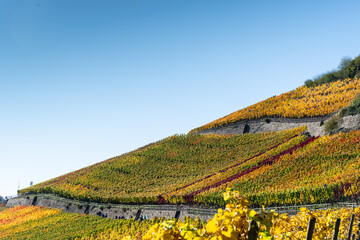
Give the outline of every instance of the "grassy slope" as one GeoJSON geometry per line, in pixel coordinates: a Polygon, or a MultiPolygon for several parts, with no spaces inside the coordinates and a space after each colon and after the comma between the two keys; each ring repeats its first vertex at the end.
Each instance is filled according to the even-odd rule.
{"type": "Polygon", "coordinates": [[[264,152],[273,147],[304,131],[304,127],[278,132],[238,135],[187,135],[173,136],[146,147],[68,174],[59,177],[23,190],[20,193],[31,192],[55,193],[64,197],[102,202],[118,202],[122,203],[157,202],[157,195],[173,190],[225,168],[231,166],[257,154],[264,152]]]}

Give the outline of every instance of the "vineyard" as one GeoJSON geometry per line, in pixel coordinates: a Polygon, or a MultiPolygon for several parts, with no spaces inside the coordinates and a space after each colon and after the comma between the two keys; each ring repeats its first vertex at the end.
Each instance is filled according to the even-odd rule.
{"type": "MultiPolygon", "coordinates": [[[[128,203],[157,203],[159,195],[182,188],[182,187],[204,178],[212,174],[224,172],[224,176],[239,168],[250,166],[268,155],[274,155],[284,147],[293,145],[306,138],[300,134],[305,131],[305,126],[295,129],[279,132],[225,136],[221,135],[175,135],[159,142],[137,150],[62,176],[22,190],[21,193],[53,193],[64,197],[81,200],[89,200],[97,202],[128,203]]],[[[219,175],[214,175],[210,180],[215,180],[219,175]]]]}
{"type": "Polygon", "coordinates": [[[349,199],[350,194],[353,198],[357,198],[360,190],[359,178],[360,166],[360,131],[353,131],[346,134],[342,133],[331,136],[325,136],[318,138],[301,148],[281,156],[274,162],[268,165],[264,165],[245,175],[217,188],[211,189],[194,197],[196,202],[217,201],[222,204],[221,197],[222,189],[227,186],[239,191],[253,202],[269,206],[276,205],[291,205],[309,203],[316,203],[331,202],[349,199]]]}
{"type": "Polygon", "coordinates": [[[225,204],[222,197],[225,188],[230,187],[241,192],[245,196],[250,199],[254,207],[263,205],[272,206],[307,204],[353,200],[357,200],[360,190],[360,131],[353,131],[330,136],[311,137],[301,134],[306,127],[300,127],[295,129],[274,133],[250,134],[228,136],[212,135],[189,135],[173,136],[153,145],[57,178],[23,190],[21,192],[38,193],[51,193],[70,198],[79,200],[115,203],[154,203],[161,204],[166,203],[177,204],[181,203],[220,206],[225,204]]]}
{"type": "Polygon", "coordinates": [[[108,219],[94,216],[66,213],[56,209],[43,208],[32,206],[26,207],[22,206],[9,209],[0,212],[0,239],[80,239],[84,240],[97,239],[118,239],[129,240],[142,239],[146,240],[165,239],[186,239],[190,240],[223,239],[229,240],[244,239],[268,239],[330,239],[335,235],[341,239],[345,239],[349,236],[358,237],[360,208],[345,208],[310,211],[303,207],[294,217],[287,214],[279,214],[273,211],[262,210],[257,212],[249,207],[249,202],[236,191],[228,190],[223,194],[223,198],[227,203],[225,209],[219,209],[217,214],[207,222],[188,218],[182,220],[172,219],[158,219],[138,221],[131,219],[108,219]],[[309,238],[309,227],[308,222],[314,222],[313,227],[309,238]]]}
{"type": "MultiPolygon", "coordinates": [[[[0,205],[0,238],[30,239],[34,238],[47,239],[149,239],[227,239],[308,239],[309,230],[315,239],[330,239],[339,230],[339,239],[350,239],[350,234],[359,230],[360,208],[350,209],[334,209],[310,211],[302,207],[296,215],[278,214],[272,211],[256,211],[249,208],[284,206],[323,203],[332,204],[336,202],[351,201],[360,204],[360,130],[347,129],[348,132],[324,136],[310,136],[305,126],[283,131],[235,135],[195,134],[175,135],[130,152],[21,190],[19,194],[30,193],[44,193],[86,202],[131,204],[180,204],[225,207],[206,223],[196,219],[158,219],[139,221],[132,219],[109,219],[87,215],[66,213],[60,210],[43,208],[33,206],[9,208],[0,205]],[[310,223],[314,224],[315,218],[317,226],[310,231],[310,223]],[[354,226],[347,224],[355,218],[357,222],[354,226]]],[[[348,114],[359,112],[359,103],[360,79],[356,78],[310,86],[302,86],[293,91],[266,100],[236,112],[192,131],[218,127],[239,121],[270,117],[295,118],[326,116],[339,110],[348,114]]]]}
{"type": "Polygon", "coordinates": [[[99,217],[62,212],[61,210],[44,208],[33,206],[26,207],[21,206],[8,209],[0,212],[0,239],[91,239],[91,237],[99,237],[96,239],[119,239],[126,235],[130,235],[134,236],[141,235],[151,226],[165,219],[156,219],[152,220],[136,221],[132,219],[122,219],[116,220],[99,217]]]}
{"type": "Polygon", "coordinates": [[[295,118],[314,117],[325,116],[335,112],[349,105],[353,101],[360,91],[360,79],[356,78],[341,80],[312,87],[302,86],[292,91],[276,96],[270,98],[240,110],[198,128],[192,129],[191,133],[201,130],[224,126],[238,121],[255,119],[268,117],[295,118]]]}
{"type": "Polygon", "coordinates": [[[0,212],[6,209],[5,204],[0,204],[0,212]]]}

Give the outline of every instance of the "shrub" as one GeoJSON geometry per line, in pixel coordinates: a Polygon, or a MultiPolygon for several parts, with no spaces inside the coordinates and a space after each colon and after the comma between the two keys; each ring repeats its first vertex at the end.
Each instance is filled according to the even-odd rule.
{"type": "Polygon", "coordinates": [[[326,133],[331,134],[335,129],[339,128],[340,124],[340,121],[343,115],[343,113],[341,110],[340,112],[336,114],[324,124],[325,129],[326,133]]]}
{"type": "Polygon", "coordinates": [[[347,107],[342,110],[342,113],[344,116],[351,115],[359,114],[360,112],[360,95],[358,95],[352,103],[347,107]]]}

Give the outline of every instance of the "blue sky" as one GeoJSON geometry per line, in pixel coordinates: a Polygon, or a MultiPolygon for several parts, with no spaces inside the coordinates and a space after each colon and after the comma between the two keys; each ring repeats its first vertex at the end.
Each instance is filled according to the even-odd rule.
{"type": "Polygon", "coordinates": [[[135,149],[149,143],[177,133],[185,133],[194,128],[264,99],[293,89],[303,84],[305,80],[335,68],[343,56],[355,57],[360,54],[359,1],[280,1],[146,0],[119,0],[115,1],[85,0],[0,0],[0,160],[0,195],[14,195],[20,182],[20,188],[28,186],[30,181],[37,183],[135,149]]]}

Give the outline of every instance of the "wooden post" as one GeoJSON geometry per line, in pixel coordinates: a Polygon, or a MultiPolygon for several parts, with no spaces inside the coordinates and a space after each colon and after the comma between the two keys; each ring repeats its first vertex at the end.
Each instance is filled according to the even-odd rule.
{"type": "Polygon", "coordinates": [[[316,218],[311,218],[309,221],[307,234],[306,239],[307,240],[312,240],[312,238],[315,226],[316,218]]]}
{"type": "Polygon", "coordinates": [[[308,231],[306,235],[306,240],[312,240],[312,236],[314,232],[315,226],[316,218],[311,218],[309,222],[308,229],[308,231]]]}
{"type": "Polygon", "coordinates": [[[349,227],[349,231],[347,239],[348,240],[352,239],[351,238],[352,229],[355,215],[353,213],[351,216],[350,226],[349,227]]]}
{"type": "Polygon", "coordinates": [[[256,221],[252,220],[249,227],[248,234],[248,240],[257,240],[259,231],[258,223],[257,225],[256,221]]]}
{"type": "Polygon", "coordinates": [[[175,219],[178,220],[180,216],[180,212],[181,213],[178,209],[175,214],[175,219]]]}
{"type": "Polygon", "coordinates": [[[341,219],[339,218],[336,219],[334,234],[332,240],[337,240],[338,238],[338,236],[340,224],[341,219]]]}
{"type": "Polygon", "coordinates": [[[136,214],[135,219],[135,220],[139,220],[141,215],[141,209],[139,209],[136,214]]]}

